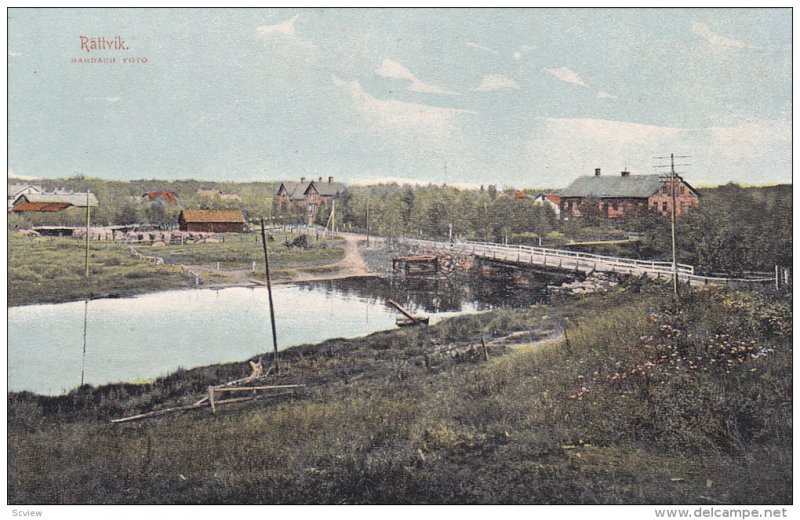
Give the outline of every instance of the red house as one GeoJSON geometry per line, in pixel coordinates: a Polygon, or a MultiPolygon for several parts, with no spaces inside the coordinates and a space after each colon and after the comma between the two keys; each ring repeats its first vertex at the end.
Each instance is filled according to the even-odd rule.
{"type": "MultiPolygon", "coordinates": [[[[673,182],[670,175],[631,175],[626,170],[617,176],[602,176],[599,167],[593,176],[580,177],[560,192],[560,213],[563,220],[573,216],[589,215],[593,214],[612,219],[623,218],[634,213],[657,212],[668,217],[673,212],[672,197],[673,182]]],[[[676,205],[674,209],[676,216],[699,205],[699,193],[687,182],[676,174],[674,184],[676,205]]]]}

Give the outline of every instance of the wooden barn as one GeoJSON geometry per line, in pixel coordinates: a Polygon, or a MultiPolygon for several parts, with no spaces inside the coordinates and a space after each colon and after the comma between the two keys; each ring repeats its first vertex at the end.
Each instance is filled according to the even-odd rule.
{"type": "Polygon", "coordinates": [[[220,233],[230,232],[231,233],[243,233],[245,220],[241,211],[235,210],[182,210],[178,218],[179,228],[182,231],[211,232],[220,233]]]}
{"type": "MultiPolygon", "coordinates": [[[[638,213],[654,212],[669,217],[673,212],[672,201],[672,181],[670,175],[631,175],[626,171],[622,171],[620,175],[602,176],[599,167],[593,176],[580,177],[560,192],[560,216],[565,220],[572,216],[597,215],[612,219],[622,218],[638,213]]],[[[675,213],[678,217],[684,212],[699,205],[699,197],[697,191],[682,178],[675,175],[675,213]]]]}

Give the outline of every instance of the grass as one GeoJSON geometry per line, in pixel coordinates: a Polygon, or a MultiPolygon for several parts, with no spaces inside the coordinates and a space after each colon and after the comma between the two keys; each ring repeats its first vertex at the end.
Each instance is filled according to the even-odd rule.
{"type": "MultiPolygon", "coordinates": [[[[225,234],[225,242],[176,245],[158,249],[156,254],[164,258],[166,262],[172,264],[201,265],[213,267],[219,262],[221,268],[249,269],[254,261],[263,268],[264,256],[259,234],[225,234]]],[[[277,233],[272,235],[275,240],[269,243],[270,263],[271,268],[278,269],[316,267],[336,262],[344,256],[343,240],[319,240],[309,239],[310,248],[287,247],[283,244],[287,239],[291,241],[299,235],[293,234],[277,233]]],[[[141,251],[147,255],[147,248],[143,247],[141,251]]]]}
{"type": "Polygon", "coordinates": [[[190,401],[210,384],[243,376],[247,363],[220,365],[179,372],[148,385],[110,385],[96,389],[85,387],[59,398],[10,393],[8,417],[9,503],[778,503],[792,503],[792,343],[790,297],[745,295],[716,290],[692,291],[678,303],[647,286],[524,309],[458,317],[428,328],[377,333],[367,337],[298,347],[282,353],[283,369],[276,381],[309,383],[308,389],[298,397],[227,408],[214,417],[204,411],[112,427],[109,418],[190,401]],[[484,362],[477,347],[481,333],[489,340],[520,331],[529,333],[491,347],[491,361],[484,362]],[[566,340],[531,346],[531,342],[560,329],[568,315],[566,340]]]}
{"type": "MultiPolygon", "coordinates": [[[[166,265],[159,267],[135,258],[124,243],[104,242],[91,242],[89,259],[90,279],[85,279],[85,242],[70,238],[55,238],[10,236],[8,266],[9,306],[39,303],[71,301],[87,298],[113,297],[195,286],[194,278],[180,273],[175,266],[180,263],[215,269],[218,261],[222,269],[249,269],[254,259],[258,268],[251,278],[263,279],[263,250],[260,242],[255,241],[255,236],[230,234],[224,243],[202,243],[152,248],[148,245],[135,246],[141,254],[164,258],[166,265]]],[[[275,280],[290,280],[292,271],[297,268],[320,269],[343,258],[343,241],[311,241],[309,249],[285,247],[283,240],[297,235],[276,234],[274,242],[270,242],[270,261],[275,280]]],[[[229,279],[221,273],[208,271],[202,281],[208,283],[224,283],[229,279]]]]}
{"type": "Polygon", "coordinates": [[[88,281],[85,276],[85,243],[71,238],[22,237],[10,235],[8,250],[8,304],[12,306],[46,302],[72,301],[87,298],[111,297],[194,286],[194,280],[175,271],[157,267],[133,257],[123,243],[95,242],[90,243],[89,266],[90,275],[88,281]]]}

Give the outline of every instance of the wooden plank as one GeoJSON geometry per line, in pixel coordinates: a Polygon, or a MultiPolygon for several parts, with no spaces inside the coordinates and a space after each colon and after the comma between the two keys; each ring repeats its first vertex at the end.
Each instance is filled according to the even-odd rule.
{"type": "Polygon", "coordinates": [[[411,320],[415,322],[420,320],[414,316],[407,311],[398,303],[390,299],[387,301],[396,308],[407,317],[411,320]]]}
{"type": "Polygon", "coordinates": [[[301,388],[307,386],[304,384],[298,384],[294,385],[270,385],[266,386],[246,387],[235,387],[219,388],[215,388],[215,392],[229,392],[250,391],[265,390],[276,389],[280,389],[301,388]]]}
{"type": "Polygon", "coordinates": [[[216,410],[214,394],[215,390],[213,386],[209,386],[208,388],[209,396],[209,401],[212,414],[216,414],[216,410]]]}

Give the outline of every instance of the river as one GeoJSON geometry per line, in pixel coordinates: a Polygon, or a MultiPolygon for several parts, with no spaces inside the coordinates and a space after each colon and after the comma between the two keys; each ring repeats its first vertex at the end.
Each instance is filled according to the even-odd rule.
{"type": "MultiPolygon", "coordinates": [[[[255,355],[272,351],[267,292],[266,288],[235,288],[167,291],[134,297],[12,307],[8,309],[8,387],[10,391],[30,391],[47,395],[61,394],[79,385],[83,370],[85,383],[94,385],[152,379],[182,368],[245,360],[255,355]],[[86,352],[83,360],[84,317],[86,321],[86,352]]],[[[446,317],[501,307],[521,307],[541,300],[545,282],[521,283],[509,277],[502,280],[486,280],[470,282],[407,278],[393,279],[373,278],[315,282],[274,287],[273,291],[279,349],[340,337],[349,338],[396,327],[394,321],[399,313],[386,303],[390,297],[413,310],[431,315],[431,324],[446,317]]]]}

